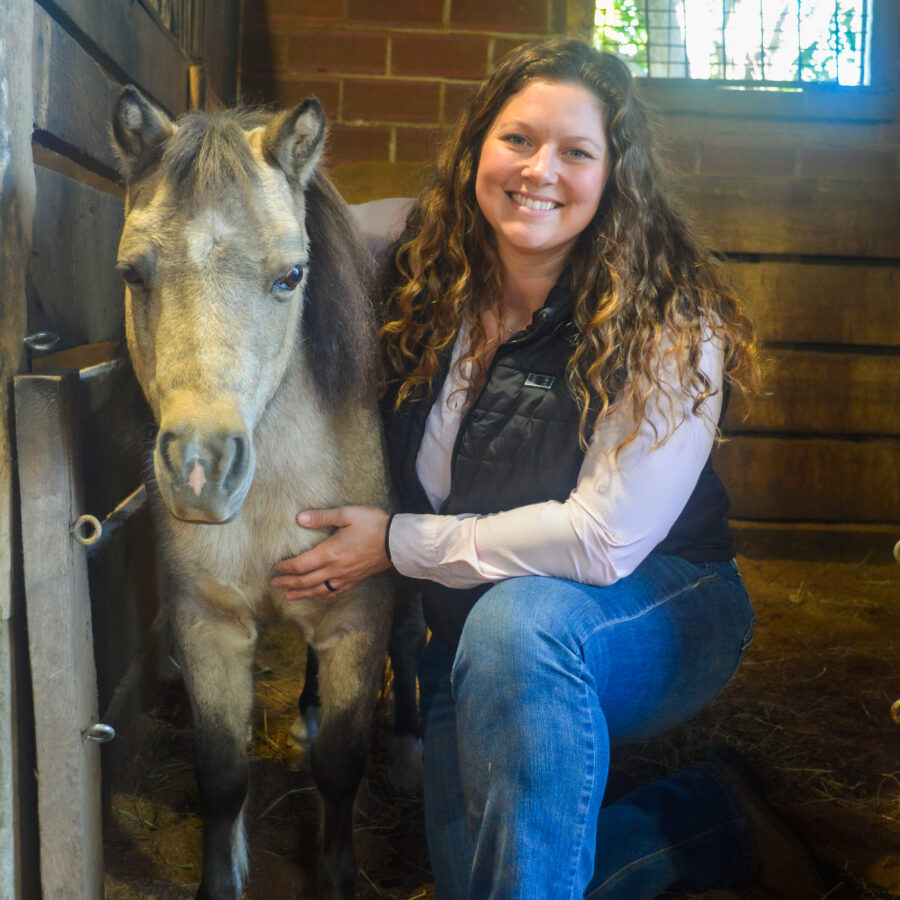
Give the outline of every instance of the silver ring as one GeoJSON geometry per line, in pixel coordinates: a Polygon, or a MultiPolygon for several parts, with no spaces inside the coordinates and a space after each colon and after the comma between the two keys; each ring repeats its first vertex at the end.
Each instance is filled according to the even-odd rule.
{"type": "Polygon", "coordinates": [[[337,590],[330,582],[328,579],[325,579],[323,583],[329,592],[336,592],[337,590]]]}

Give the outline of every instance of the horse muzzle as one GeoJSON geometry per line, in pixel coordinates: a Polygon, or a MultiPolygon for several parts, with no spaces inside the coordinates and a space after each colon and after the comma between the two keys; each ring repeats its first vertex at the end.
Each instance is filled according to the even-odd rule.
{"type": "Polygon", "coordinates": [[[221,524],[230,521],[239,513],[252,481],[254,465],[253,449],[249,434],[241,429],[204,429],[193,422],[163,423],[157,437],[154,463],[157,482],[163,499],[172,515],[186,521],[221,524]]]}

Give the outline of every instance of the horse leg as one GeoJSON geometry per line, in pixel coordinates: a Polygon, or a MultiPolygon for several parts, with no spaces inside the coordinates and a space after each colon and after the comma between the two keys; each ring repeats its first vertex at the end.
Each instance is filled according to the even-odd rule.
{"type": "Polygon", "coordinates": [[[425,641],[426,629],[422,612],[421,597],[418,593],[402,588],[398,589],[389,645],[389,652],[393,676],[394,707],[391,758],[387,778],[396,791],[413,792],[421,783],[422,759],[422,746],[418,715],[416,683],[417,660],[425,641]]]}
{"type": "Polygon", "coordinates": [[[348,632],[327,647],[318,649],[320,690],[322,697],[322,713],[318,735],[311,747],[311,763],[313,776],[322,799],[323,814],[319,832],[318,880],[322,897],[331,900],[348,900],[353,897],[356,867],[352,843],[353,811],[356,793],[362,776],[369,747],[375,696],[382,674],[386,640],[379,641],[367,632],[348,632]]]}
{"type": "Polygon", "coordinates": [[[252,662],[257,640],[257,630],[253,621],[219,616],[214,612],[189,604],[176,612],[175,630],[180,660],[193,711],[196,752],[196,772],[203,823],[203,854],[202,877],[197,896],[198,900],[240,900],[248,868],[243,818],[249,771],[247,740],[253,697],[252,662]]]}
{"type": "Polygon", "coordinates": [[[319,695],[318,666],[318,660],[314,649],[308,645],[305,672],[304,683],[298,702],[299,715],[290,726],[289,735],[299,745],[308,747],[317,734],[321,710],[321,703],[319,695]]]}

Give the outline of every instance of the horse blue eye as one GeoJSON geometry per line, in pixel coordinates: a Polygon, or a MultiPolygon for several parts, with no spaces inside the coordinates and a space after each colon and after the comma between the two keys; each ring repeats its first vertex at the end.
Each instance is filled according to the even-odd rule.
{"type": "Polygon", "coordinates": [[[285,291],[290,291],[297,287],[303,276],[303,267],[300,263],[292,267],[289,271],[274,283],[273,287],[278,290],[285,291]]]}

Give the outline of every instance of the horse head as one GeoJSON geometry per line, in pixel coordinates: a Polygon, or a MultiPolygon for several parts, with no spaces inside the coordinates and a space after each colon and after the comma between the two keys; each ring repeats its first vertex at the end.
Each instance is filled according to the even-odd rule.
{"type": "Polygon", "coordinates": [[[153,466],[162,498],[173,516],[190,521],[223,524],[238,514],[251,484],[256,464],[253,433],[296,357],[297,337],[308,286],[311,243],[307,222],[307,189],[316,175],[325,140],[325,118],[320,102],[311,96],[291,110],[274,115],[225,113],[213,118],[196,112],[174,121],[133,88],[125,88],[118,97],[112,120],[113,135],[127,189],[125,222],[117,262],[126,285],[125,332],[134,370],[158,423],[153,466]]]}

